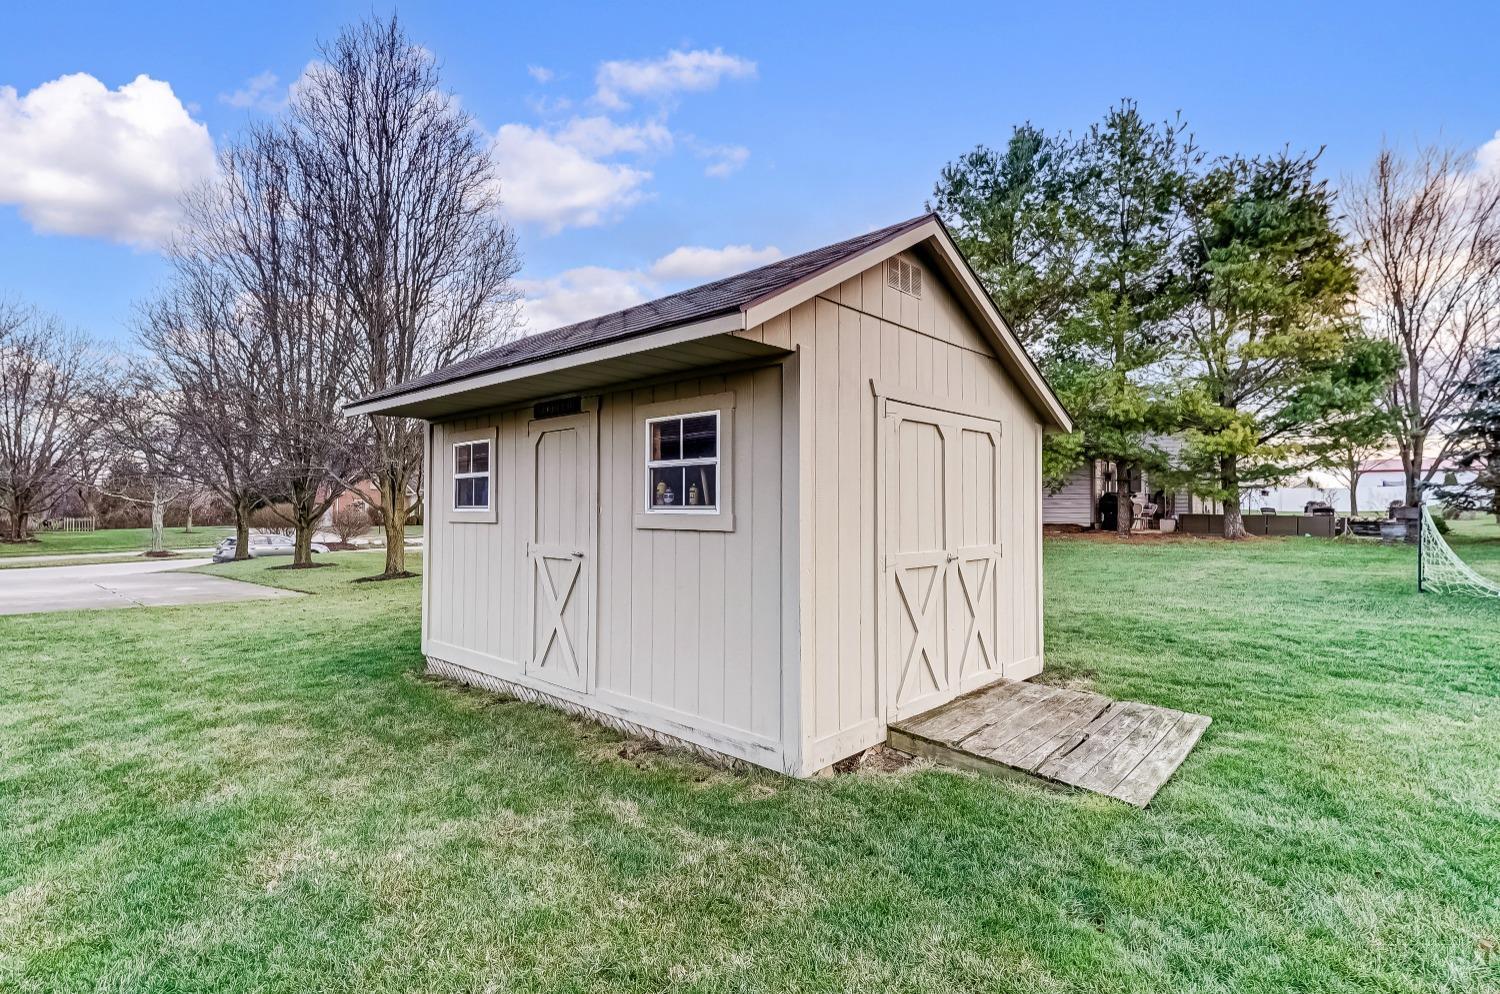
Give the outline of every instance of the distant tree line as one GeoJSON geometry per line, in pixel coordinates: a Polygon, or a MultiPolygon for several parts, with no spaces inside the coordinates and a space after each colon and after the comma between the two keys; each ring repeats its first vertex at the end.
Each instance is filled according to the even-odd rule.
{"type": "Polygon", "coordinates": [[[481,133],[441,83],[435,59],[392,19],[366,21],[339,34],[293,89],[284,115],[253,126],[221,152],[217,178],[185,196],[186,224],[169,248],[170,275],[161,291],[139,308],[134,351],[115,356],[61,327],[56,319],[16,303],[0,306],[0,501],[9,541],[24,541],[39,515],[70,493],[108,495],[150,508],[156,550],[166,508],[192,494],[205,494],[231,510],[243,558],[254,513],[275,512],[295,534],[294,566],[310,565],[312,534],[339,494],[360,479],[374,482],[374,508],[386,532],[384,577],[406,576],[405,525],[418,507],[423,436],[419,425],[405,419],[346,417],[341,408],[358,397],[432,370],[504,340],[516,328],[518,253],[513,233],[499,216],[499,183],[481,133]]]}
{"type": "Polygon", "coordinates": [[[1224,506],[1226,537],[1242,537],[1241,494],[1321,466],[1344,473],[1353,493],[1363,461],[1393,444],[1407,469],[1406,502],[1414,505],[1437,471],[1463,448],[1464,384],[1496,337],[1500,282],[1500,181],[1467,169],[1457,153],[1430,148],[1409,159],[1385,149],[1368,177],[1340,196],[1319,174],[1317,154],[1211,155],[1198,146],[1182,120],[1150,121],[1127,99],[1081,135],[1049,133],[1028,124],[1016,127],[1002,149],[980,146],[946,166],[929,205],[944,218],[1013,330],[1031,347],[1077,423],[1075,432],[1047,440],[1044,473],[1054,487],[1087,460],[1104,460],[1120,481],[1143,469],[1224,506]],[[1186,445],[1171,463],[1157,441],[1178,434],[1186,445]]]}

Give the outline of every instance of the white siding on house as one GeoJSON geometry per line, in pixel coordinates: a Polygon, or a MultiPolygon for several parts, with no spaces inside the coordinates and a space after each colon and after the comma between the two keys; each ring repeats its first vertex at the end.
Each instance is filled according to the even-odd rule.
{"type": "Polygon", "coordinates": [[[886,285],[885,262],[743,335],[798,350],[800,383],[801,535],[802,772],[810,772],[884,739],[887,714],[877,663],[877,591],[881,576],[875,558],[878,425],[872,380],[890,392],[942,398],[954,408],[998,412],[1004,426],[1000,457],[1000,540],[1004,551],[994,581],[1001,593],[997,651],[1006,677],[1025,678],[1041,669],[1040,418],[1007,376],[991,348],[945,286],[919,256],[902,253],[926,271],[920,299],[886,285]]]}
{"type": "Polygon", "coordinates": [[[1045,492],[1042,499],[1043,523],[1049,525],[1075,525],[1087,527],[1094,523],[1095,486],[1091,463],[1087,463],[1073,472],[1057,492],[1045,492]]]}

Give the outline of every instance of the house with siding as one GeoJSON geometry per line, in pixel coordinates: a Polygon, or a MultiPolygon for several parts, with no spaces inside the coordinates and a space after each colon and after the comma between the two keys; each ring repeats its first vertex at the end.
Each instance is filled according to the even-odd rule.
{"type": "Polygon", "coordinates": [[[423,578],[422,648],[429,671],[701,751],[805,777],[885,739],[887,724],[1003,678],[1026,679],[1042,670],[1041,444],[1044,432],[1071,429],[1068,415],[995,308],[940,221],[930,214],[602,317],[533,335],[357,401],[350,412],[421,418],[427,423],[429,500],[423,578]]]}
{"type": "MultiPolygon", "coordinates": [[[[1100,527],[1101,519],[1099,508],[1100,498],[1106,493],[1120,493],[1114,464],[1103,460],[1087,460],[1073,471],[1059,488],[1047,490],[1043,498],[1043,524],[1050,526],[1100,527]]],[[[1209,503],[1195,497],[1185,488],[1163,491],[1163,501],[1158,510],[1163,517],[1175,517],[1183,514],[1207,512],[1211,507],[1209,503]]],[[[1174,465],[1184,446],[1184,440],[1180,435],[1150,436],[1146,444],[1161,450],[1170,464],[1174,465]]],[[[1137,468],[1123,489],[1127,503],[1131,494],[1144,493],[1152,496],[1162,489],[1153,483],[1150,473],[1137,468]]]]}

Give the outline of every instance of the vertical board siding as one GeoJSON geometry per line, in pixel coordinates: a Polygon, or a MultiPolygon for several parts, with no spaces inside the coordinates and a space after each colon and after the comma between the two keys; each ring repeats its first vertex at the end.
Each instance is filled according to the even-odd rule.
{"type": "MultiPolygon", "coordinates": [[[[751,742],[760,761],[782,739],[782,372],[778,365],[613,393],[598,398],[598,510],[574,504],[539,507],[526,491],[534,453],[527,434],[531,409],[482,414],[433,425],[433,495],[428,531],[428,634],[431,644],[464,650],[462,663],[511,678],[522,671],[531,651],[534,624],[526,548],[535,523],[548,535],[579,514],[597,514],[595,627],[592,688],[587,696],[631,713],[646,725],[654,715],[704,731],[702,745],[731,747],[751,742]],[[736,515],[733,532],[637,528],[634,519],[642,504],[635,461],[644,455],[644,426],[635,420],[639,404],[733,392],[732,488],[724,494],[736,515]],[[493,425],[497,430],[495,478],[496,523],[454,522],[451,513],[451,435],[493,425]]],[[[791,341],[788,318],[768,332],[791,341]]]]}
{"type": "MultiPolygon", "coordinates": [[[[812,706],[801,731],[809,771],[883,737],[879,660],[895,649],[901,618],[895,615],[882,643],[876,615],[882,574],[876,561],[877,415],[871,380],[893,390],[948,399],[960,408],[1000,412],[1003,426],[999,449],[955,437],[947,444],[967,446],[962,456],[976,472],[998,460],[1000,467],[999,534],[991,537],[968,500],[962,510],[965,532],[1001,542],[1003,551],[986,606],[1000,617],[996,654],[1005,674],[1031,675],[1040,664],[1040,420],[941,279],[917,257],[902,254],[924,270],[923,297],[917,298],[886,285],[884,262],[791,311],[786,326],[778,319],[750,332],[757,338],[800,350],[804,486],[811,488],[810,519],[800,523],[804,543],[810,543],[812,567],[801,623],[812,632],[801,668],[812,706]]],[[[894,441],[913,448],[912,457],[937,474],[942,440],[913,431],[894,441]]],[[[917,480],[886,480],[885,502],[918,501],[917,480]]],[[[930,533],[906,536],[912,544],[936,540],[941,522],[912,523],[930,533]]]]}

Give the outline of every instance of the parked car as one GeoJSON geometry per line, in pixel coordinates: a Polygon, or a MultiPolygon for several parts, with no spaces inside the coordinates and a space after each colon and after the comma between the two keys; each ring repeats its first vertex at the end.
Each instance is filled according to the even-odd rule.
{"type": "MultiPolygon", "coordinates": [[[[259,558],[284,555],[291,556],[294,552],[294,541],[292,537],[279,534],[267,534],[255,533],[250,536],[249,558],[259,558]]],[[[219,542],[214,551],[213,562],[219,563],[235,560],[237,541],[234,537],[226,537],[219,542]]],[[[312,553],[321,554],[328,552],[327,546],[319,543],[312,543],[311,548],[312,553]]]]}

